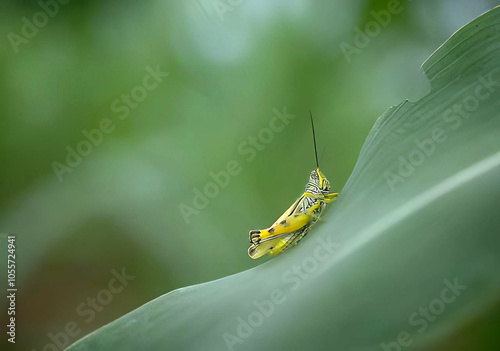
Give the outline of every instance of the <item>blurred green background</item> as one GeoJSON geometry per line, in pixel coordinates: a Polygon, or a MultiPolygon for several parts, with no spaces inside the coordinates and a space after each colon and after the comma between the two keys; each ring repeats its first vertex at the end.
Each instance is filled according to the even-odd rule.
{"type": "MultiPolygon", "coordinates": [[[[252,261],[247,255],[249,230],[269,226],[302,191],[310,171],[315,167],[308,112],[314,112],[319,151],[325,150],[320,164],[335,190],[339,192],[349,176],[366,135],[379,115],[391,106],[407,98],[414,101],[425,94],[430,86],[419,68],[423,61],[456,30],[499,3],[495,1],[442,0],[402,1],[388,23],[348,58],[342,51],[342,43],[354,46],[357,29],[375,20],[373,12],[387,11],[390,1],[235,1],[196,0],[176,1],[71,1],[56,6],[49,0],[46,17],[35,15],[43,9],[37,1],[2,3],[0,27],[4,37],[1,45],[0,90],[2,94],[0,153],[2,165],[0,258],[6,262],[6,234],[17,235],[17,348],[24,349],[49,350],[50,336],[63,332],[68,322],[74,321],[81,331],[67,342],[71,342],[164,293],[174,289],[223,277],[252,267],[266,260],[252,261]],[[187,224],[178,206],[193,206],[194,189],[202,190],[212,180],[210,173],[223,171],[232,159],[242,168],[198,214],[191,215],[187,224]],[[87,138],[83,132],[98,128],[103,121],[111,121],[113,130],[59,181],[52,163],[66,164],[67,146],[75,150],[87,138]],[[108,287],[113,271],[123,269],[135,278],[106,304],[99,304],[91,321],[76,310],[108,287]],[[257,151],[253,159],[241,151],[242,144],[268,127],[276,112],[285,110],[296,117],[257,151]],[[170,73],[149,91],[140,88],[145,82],[151,88],[150,69],[170,73]],[[122,119],[125,109],[122,94],[133,95],[128,114],[122,119]],[[40,25],[30,31],[23,18],[40,25]]],[[[1,345],[7,345],[3,321],[1,345]]],[[[2,268],[0,278],[6,283],[6,270],[2,268]]]]}

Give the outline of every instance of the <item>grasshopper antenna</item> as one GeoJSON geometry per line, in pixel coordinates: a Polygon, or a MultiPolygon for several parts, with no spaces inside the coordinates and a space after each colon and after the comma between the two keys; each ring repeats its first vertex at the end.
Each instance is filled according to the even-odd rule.
{"type": "Polygon", "coordinates": [[[319,165],[318,158],[316,142],[314,126],[312,113],[310,110],[310,115],[312,128],[313,138],[315,154],[317,168],[319,169],[319,165]]]}

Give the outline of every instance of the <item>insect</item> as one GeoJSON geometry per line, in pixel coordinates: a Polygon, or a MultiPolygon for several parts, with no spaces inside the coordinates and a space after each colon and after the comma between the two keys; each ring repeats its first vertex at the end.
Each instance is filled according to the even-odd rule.
{"type": "Polygon", "coordinates": [[[312,226],[316,223],[327,204],[333,202],[339,193],[330,193],[330,183],[320,170],[318,160],[314,127],[312,113],[310,113],[316,164],[317,168],[312,171],[304,192],[276,221],[273,225],[266,229],[260,230],[251,230],[249,234],[251,244],[248,250],[249,256],[253,259],[259,258],[267,253],[273,256],[281,253],[291,246],[295,245],[311,230],[312,226]]]}

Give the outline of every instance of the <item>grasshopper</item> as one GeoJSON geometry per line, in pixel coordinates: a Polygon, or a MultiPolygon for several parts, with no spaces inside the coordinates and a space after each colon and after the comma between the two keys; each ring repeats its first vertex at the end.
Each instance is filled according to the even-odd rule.
{"type": "Polygon", "coordinates": [[[304,192],[269,228],[261,230],[251,230],[249,233],[251,243],[248,252],[249,256],[253,259],[259,258],[268,252],[272,257],[281,253],[291,246],[296,244],[311,230],[312,226],[316,223],[327,204],[333,202],[339,193],[330,193],[330,183],[320,170],[318,160],[313,119],[310,113],[316,163],[316,168],[311,173],[304,192]]]}

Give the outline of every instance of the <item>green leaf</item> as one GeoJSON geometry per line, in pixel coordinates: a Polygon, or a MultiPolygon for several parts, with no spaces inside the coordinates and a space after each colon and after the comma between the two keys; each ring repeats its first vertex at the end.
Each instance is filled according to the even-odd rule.
{"type": "MultiPolygon", "coordinates": [[[[351,176],[335,203],[331,205],[322,222],[296,247],[253,269],[218,280],[177,290],[153,300],[75,343],[68,350],[323,350],[384,350],[383,344],[399,341],[402,347],[435,347],[444,338],[488,311],[498,300],[500,289],[499,227],[500,181],[500,8],[495,8],[459,30],[424,63],[423,68],[431,84],[431,92],[417,102],[404,102],[390,109],[379,118],[366,140],[351,176]]],[[[240,228],[244,239],[248,228],[240,228]]],[[[399,349],[393,344],[387,350],[399,349]]]]}

